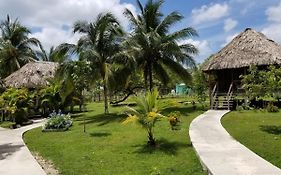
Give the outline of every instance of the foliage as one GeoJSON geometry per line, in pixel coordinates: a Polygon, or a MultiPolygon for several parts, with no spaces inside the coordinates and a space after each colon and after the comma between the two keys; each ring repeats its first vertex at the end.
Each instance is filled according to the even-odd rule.
{"type": "Polygon", "coordinates": [[[160,9],[164,1],[160,0],[153,1],[149,0],[144,7],[139,0],[138,1],[138,5],[141,12],[140,14],[136,16],[128,9],[126,9],[126,15],[130,21],[133,30],[129,38],[126,40],[124,48],[126,48],[128,57],[133,57],[139,69],[142,70],[146,89],[152,90],[153,86],[153,76],[156,76],[163,84],[167,84],[170,78],[166,70],[168,69],[183,79],[188,84],[191,78],[190,74],[182,65],[189,67],[193,67],[195,64],[192,55],[196,54],[199,51],[190,43],[179,44],[181,40],[186,39],[190,37],[197,36],[197,32],[191,27],[185,28],[181,30],[170,33],[172,27],[183,19],[183,16],[177,12],[173,12],[165,17],[161,12],[160,9]]]}
{"type": "Polygon", "coordinates": [[[28,37],[31,33],[31,31],[27,28],[26,27],[21,25],[17,19],[13,21],[11,19],[7,14],[7,19],[3,21],[1,21],[0,26],[1,33],[0,36],[0,77],[6,77],[12,73],[13,72],[17,70],[25,64],[36,59],[36,57],[34,51],[32,50],[32,46],[38,46],[40,43],[37,39],[28,37]]]}
{"type": "Polygon", "coordinates": [[[167,116],[172,130],[178,130],[179,128],[179,123],[181,122],[180,119],[182,116],[182,115],[179,111],[175,111],[170,113],[169,112],[168,116],[167,116]]]}
{"type": "Polygon", "coordinates": [[[200,104],[204,105],[205,102],[208,96],[208,88],[207,79],[203,72],[199,67],[198,69],[194,70],[193,75],[193,84],[192,88],[194,93],[196,94],[198,101],[200,104]]]}
{"type": "Polygon", "coordinates": [[[272,97],[279,100],[281,97],[281,68],[278,68],[274,66],[269,66],[267,69],[261,70],[258,69],[257,66],[251,66],[249,69],[249,74],[245,75],[242,76],[242,86],[246,92],[247,96],[251,98],[252,99],[259,99],[268,97],[272,97]]]}
{"type": "Polygon", "coordinates": [[[278,112],[279,110],[277,106],[274,106],[273,102],[270,102],[266,108],[267,111],[270,112],[278,112]]]}
{"type": "Polygon", "coordinates": [[[48,120],[42,127],[42,131],[46,131],[50,130],[54,131],[59,130],[66,130],[70,127],[72,126],[72,120],[69,114],[66,115],[59,112],[59,113],[54,112],[50,114],[50,118],[48,120]]]}
{"type": "Polygon", "coordinates": [[[155,125],[155,123],[164,116],[159,113],[157,97],[158,97],[158,92],[156,88],[152,90],[154,91],[148,91],[145,96],[142,96],[138,98],[137,97],[135,101],[137,104],[137,110],[132,108],[128,107],[128,112],[129,114],[127,118],[123,123],[124,124],[131,122],[136,122],[140,124],[148,133],[148,140],[149,138],[148,144],[152,146],[155,146],[156,142],[153,133],[153,129],[155,125]]]}
{"type": "Polygon", "coordinates": [[[44,107],[48,107],[51,111],[53,110],[58,111],[62,104],[62,99],[60,94],[61,90],[61,86],[62,87],[60,82],[53,81],[50,85],[40,90],[39,95],[40,93],[41,105],[44,107]]]}
{"type": "Polygon", "coordinates": [[[8,113],[12,119],[14,121],[18,124],[23,124],[21,123],[27,120],[27,108],[29,108],[32,104],[33,103],[31,94],[30,94],[26,88],[17,89],[13,88],[9,88],[1,95],[0,100],[0,107],[8,113]]]}

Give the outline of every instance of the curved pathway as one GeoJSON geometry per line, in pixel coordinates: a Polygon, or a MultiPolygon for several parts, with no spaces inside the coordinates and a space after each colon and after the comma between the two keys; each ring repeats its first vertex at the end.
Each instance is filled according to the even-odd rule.
{"type": "Polygon", "coordinates": [[[281,175],[281,170],[265,160],[260,157],[238,142],[232,138],[222,126],[220,121],[223,116],[230,111],[226,110],[209,110],[203,114],[198,117],[191,123],[189,132],[190,136],[193,146],[197,153],[200,159],[203,166],[210,174],[215,175],[281,175]]]}
{"type": "Polygon", "coordinates": [[[23,141],[22,137],[23,133],[31,129],[41,126],[43,122],[43,120],[40,120],[36,121],[31,125],[12,130],[8,129],[0,128],[0,175],[47,175],[31,154],[27,147],[23,141]]]}

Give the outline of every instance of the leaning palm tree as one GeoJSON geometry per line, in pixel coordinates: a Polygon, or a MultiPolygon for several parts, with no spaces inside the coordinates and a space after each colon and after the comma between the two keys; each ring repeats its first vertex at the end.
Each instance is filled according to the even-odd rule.
{"type": "Polygon", "coordinates": [[[110,12],[106,14],[99,14],[96,20],[90,23],[82,21],[79,21],[74,24],[74,33],[78,32],[83,35],[79,40],[77,46],[73,45],[67,44],[62,45],[61,48],[68,48],[69,51],[78,53],[81,59],[90,62],[93,71],[93,75],[98,75],[102,79],[104,95],[104,112],[109,114],[108,105],[108,80],[111,73],[111,67],[115,60],[115,54],[120,51],[120,44],[122,37],[124,34],[123,30],[121,26],[117,20],[110,12]]]}
{"type": "Polygon", "coordinates": [[[0,30],[1,34],[0,43],[0,58],[1,76],[4,77],[8,76],[8,75],[17,70],[25,64],[36,59],[36,56],[31,47],[34,46],[38,46],[40,42],[37,39],[33,38],[29,38],[29,34],[32,32],[29,29],[21,25],[17,19],[13,21],[10,19],[9,15],[8,15],[6,20],[2,21],[0,24],[0,30]]]}
{"type": "Polygon", "coordinates": [[[170,33],[172,27],[176,23],[182,20],[183,16],[175,11],[165,17],[160,11],[160,7],[165,2],[162,0],[148,0],[147,4],[144,7],[139,0],[137,0],[137,3],[141,12],[140,14],[136,16],[128,9],[126,9],[125,14],[130,20],[133,30],[127,44],[131,46],[129,50],[134,54],[138,67],[142,69],[144,76],[146,88],[151,90],[153,87],[153,76],[155,76],[165,84],[169,81],[169,76],[167,69],[181,77],[184,81],[189,82],[191,78],[191,74],[183,67],[191,67],[195,66],[195,62],[192,57],[192,55],[197,54],[198,50],[191,44],[179,44],[181,40],[198,35],[196,31],[190,27],[185,28],[181,30],[170,33]]]}

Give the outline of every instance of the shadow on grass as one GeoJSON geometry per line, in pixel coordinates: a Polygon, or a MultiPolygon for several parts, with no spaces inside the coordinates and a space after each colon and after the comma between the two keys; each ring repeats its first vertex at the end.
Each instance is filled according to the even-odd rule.
{"type": "Polygon", "coordinates": [[[181,148],[193,147],[192,146],[191,144],[190,144],[178,142],[171,142],[167,140],[162,138],[163,139],[157,140],[157,145],[154,147],[152,147],[146,144],[144,145],[134,145],[133,147],[137,148],[137,151],[136,149],[135,153],[142,154],[151,154],[156,152],[160,152],[171,155],[176,155],[178,150],[181,148]]]}
{"type": "Polygon", "coordinates": [[[281,135],[281,126],[267,125],[261,125],[260,128],[261,130],[270,134],[279,135],[281,135]]]}
{"type": "Polygon", "coordinates": [[[90,136],[95,137],[107,137],[113,134],[106,132],[96,132],[94,133],[90,133],[90,136]]]}
{"type": "Polygon", "coordinates": [[[204,109],[200,106],[194,106],[196,107],[190,106],[181,106],[179,107],[168,107],[164,109],[161,111],[163,115],[166,115],[170,113],[175,111],[179,111],[182,115],[188,116],[191,113],[202,110],[202,111],[207,109],[204,109]]]}
{"type": "Polygon", "coordinates": [[[85,124],[91,124],[95,123],[99,123],[98,126],[102,126],[108,124],[112,122],[120,122],[126,118],[127,116],[124,114],[118,114],[113,113],[109,114],[100,114],[92,116],[86,116],[84,120],[83,116],[82,116],[78,119],[75,121],[83,121],[79,124],[82,125],[84,124],[83,122],[85,119],[85,124]]]}

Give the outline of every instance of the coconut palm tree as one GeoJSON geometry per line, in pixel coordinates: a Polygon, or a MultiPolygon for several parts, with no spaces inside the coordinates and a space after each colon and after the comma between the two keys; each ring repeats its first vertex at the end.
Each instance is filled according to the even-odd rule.
{"type": "Polygon", "coordinates": [[[110,13],[104,14],[99,14],[96,20],[92,22],[79,21],[74,24],[74,32],[76,32],[83,34],[79,40],[77,45],[65,44],[61,45],[62,49],[68,48],[68,51],[79,54],[80,59],[85,60],[91,63],[92,71],[93,69],[92,78],[98,76],[102,79],[104,95],[104,104],[105,108],[104,111],[106,114],[109,113],[108,108],[108,80],[111,73],[111,67],[115,60],[115,56],[120,50],[120,43],[122,38],[124,34],[123,30],[117,19],[110,13]]]}
{"type": "Polygon", "coordinates": [[[153,87],[153,75],[155,76],[165,84],[169,81],[169,76],[167,68],[187,82],[191,80],[191,75],[184,66],[189,67],[195,66],[195,62],[191,56],[198,53],[196,47],[191,44],[180,44],[182,40],[187,39],[190,37],[197,36],[197,31],[190,27],[170,33],[171,29],[175,24],[183,19],[182,15],[176,12],[171,13],[165,17],[161,12],[160,9],[164,1],[162,0],[149,0],[144,7],[139,0],[136,1],[141,12],[137,17],[128,9],[124,12],[130,21],[133,31],[130,36],[128,42],[131,47],[130,50],[134,54],[138,67],[142,69],[144,76],[146,88],[151,90],[153,87]]]}
{"type": "Polygon", "coordinates": [[[31,38],[27,35],[31,34],[31,31],[27,28],[26,27],[21,25],[17,19],[13,21],[10,19],[9,15],[7,15],[7,19],[1,22],[0,25],[1,38],[0,39],[0,58],[1,76],[4,77],[8,76],[8,75],[17,70],[25,64],[36,59],[36,56],[31,47],[34,46],[38,46],[40,42],[36,39],[35,38],[31,38]]]}

